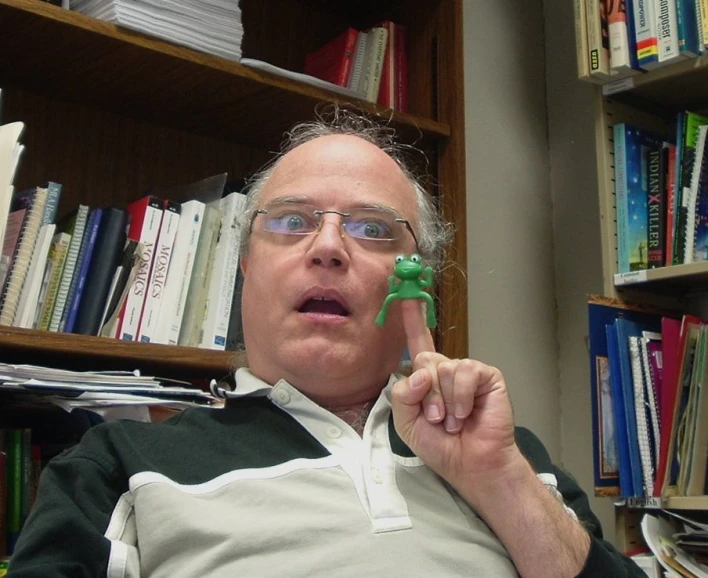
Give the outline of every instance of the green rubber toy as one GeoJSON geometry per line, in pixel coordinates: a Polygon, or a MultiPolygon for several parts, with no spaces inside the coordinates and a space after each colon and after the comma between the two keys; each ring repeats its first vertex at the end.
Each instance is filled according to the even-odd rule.
{"type": "Polygon", "coordinates": [[[432,286],[433,278],[433,272],[430,266],[423,267],[422,259],[417,253],[409,256],[399,255],[395,257],[394,275],[389,277],[389,293],[383,303],[382,307],[375,319],[376,326],[384,326],[388,309],[392,301],[398,299],[424,299],[427,304],[426,324],[428,328],[434,328],[436,324],[435,306],[432,296],[423,290],[432,286]]]}

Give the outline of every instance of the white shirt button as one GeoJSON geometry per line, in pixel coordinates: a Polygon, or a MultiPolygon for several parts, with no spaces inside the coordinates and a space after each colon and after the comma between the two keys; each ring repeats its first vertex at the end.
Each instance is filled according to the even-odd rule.
{"type": "Polygon", "coordinates": [[[371,473],[371,477],[374,482],[378,484],[382,484],[383,482],[383,478],[380,470],[376,468],[372,468],[371,473]]]}
{"type": "Polygon", "coordinates": [[[289,392],[284,389],[279,389],[273,394],[277,402],[282,405],[287,405],[290,401],[291,398],[289,392]]]}
{"type": "Polygon", "coordinates": [[[331,438],[335,439],[341,437],[342,433],[341,429],[335,426],[332,426],[327,429],[327,435],[331,438]]]}

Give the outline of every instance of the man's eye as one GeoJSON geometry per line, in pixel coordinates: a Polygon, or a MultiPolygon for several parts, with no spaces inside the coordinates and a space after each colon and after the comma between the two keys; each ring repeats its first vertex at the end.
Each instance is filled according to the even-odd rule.
{"type": "Polygon", "coordinates": [[[304,215],[300,213],[284,213],[272,218],[271,223],[271,228],[274,232],[291,233],[296,233],[310,230],[310,220],[304,215]]]}
{"type": "Polygon", "coordinates": [[[369,219],[350,223],[349,228],[352,235],[360,238],[369,239],[391,239],[391,227],[386,223],[381,221],[369,219]]]}

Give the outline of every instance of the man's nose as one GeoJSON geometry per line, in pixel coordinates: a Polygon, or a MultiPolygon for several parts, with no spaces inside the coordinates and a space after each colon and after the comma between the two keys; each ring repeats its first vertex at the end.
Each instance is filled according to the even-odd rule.
{"type": "Polygon", "coordinates": [[[307,258],[312,265],[330,267],[340,267],[344,268],[348,267],[350,259],[342,226],[341,216],[334,214],[326,214],[322,216],[319,228],[312,237],[313,237],[312,243],[308,251],[307,258]]]}

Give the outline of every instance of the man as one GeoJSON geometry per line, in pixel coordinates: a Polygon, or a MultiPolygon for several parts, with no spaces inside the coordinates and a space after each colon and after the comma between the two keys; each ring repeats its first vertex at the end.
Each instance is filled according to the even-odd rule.
{"type": "Polygon", "coordinates": [[[642,571],[607,544],[583,494],[571,478],[552,465],[542,444],[527,430],[515,430],[506,385],[500,371],[474,360],[451,360],[436,352],[418,301],[394,302],[383,327],[375,326],[396,255],[418,253],[435,263],[445,234],[426,195],[401,162],[388,132],[353,115],[338,113],[334,126],[312,123],[295,129],[284,155],[258,176],[251,189],[242,245],[243,294],[242,315],[249,369],[239,369],[224,410],[191,409],[165,424],[114,423],[92,428],[69,454],[53,461],[44,473],[36,506],[27,522],[10,567],[10,576],[384,576],[585,577],[642,576],[642,571]],[[393,375],[407,344],[414,369],[408,379],[393,375]]]}

